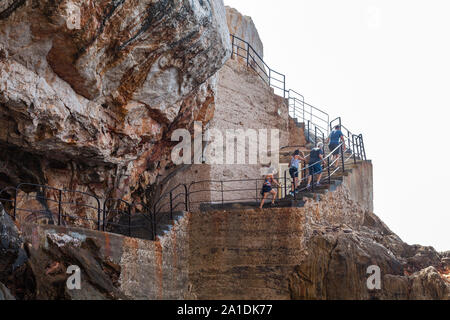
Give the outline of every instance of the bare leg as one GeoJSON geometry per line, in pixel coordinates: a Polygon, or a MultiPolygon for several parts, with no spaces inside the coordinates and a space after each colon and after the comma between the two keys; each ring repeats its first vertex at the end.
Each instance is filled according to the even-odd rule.
{"type": "Polygon", "coordinates": [[[317,184],[319,184],[321,180],[322,176],[322,173],[320,173],[318,177],[317,184]]]}
{"type": "Polygon", "coordinates": [[[293,181],[293,184],[291,186],[291,191],[294,192],[295,192],[295,190],[298,186],[298,179],[296,176],[293,181]]]}
{"type": "Polygon", "coordinates": [[[278,193],[274,190],[271,191],[272,197],[272,204],[274,204],[276,199],[277,194],[278,193]]]}
{"type": "Polygon", "coordinates": [[[268,193],[264,193],[263,197],[260,204],[260,209],[262,209],[266,198],[267,198],[268,193]]]}

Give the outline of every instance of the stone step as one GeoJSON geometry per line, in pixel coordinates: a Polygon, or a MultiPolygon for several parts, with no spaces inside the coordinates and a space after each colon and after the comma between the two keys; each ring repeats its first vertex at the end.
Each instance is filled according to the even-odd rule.
{"type": "MultiPolygon", "coordinates": [[[[201,205],[199,209],[203,212],[211,211],[224,210],[228,211],[232,210],[255,209],[260,207],[260,201],[256,202],[254,201],[252,202],[229,202],[224,204],[220,203],[213,204],[207,203],[201,205]]],[[[305,202],[299,198],[298,200],[283,198],[285,199],[276,199],[274,207],[280,208],[287,207],[303,207],[305,202]]],[[[262,208],[268,208],[272,207],[271,203],[271,199],[267,199],[264,204],[262,208]]]]}

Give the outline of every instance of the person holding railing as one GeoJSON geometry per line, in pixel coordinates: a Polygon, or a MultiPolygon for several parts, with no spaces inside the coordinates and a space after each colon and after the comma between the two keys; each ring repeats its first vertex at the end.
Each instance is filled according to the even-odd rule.
{"type": "Polygon", "coordinates": [[[307,185],[307,189],[311,189],[311,182],[314,175],[318,175],[318,180],[317,178],[316,186],[320,186],[320,182],[322,175],[322,166],[321,164],[323,160],[323,154],[324,156],[323,147],[323,143],[319,142],[316,147],[311,150],[308,168],[309,168],[309,173],[307,185]]]}
{"type": "Polygon", "coordinates": [[[266,175],[264,183],[261,192],[261,194],[263,197],[261,201],[260,206],[259,208],[262,209],[265,201],[269,194],[273,195],[272,196],[272,207],[275,203],[277,193],[273,188],[272,186],[275,185],[279,187],[280,186],[278,182],[274,180],[273,174],[269,174],[267,175],[266,175]]]}
{"type": "Polygon", "coordinates": [[[289,195],[294,196],[295,189],[299,186],[299,167],[300,161],[306,161],[303,154],[301,156],[301,154],[300,150],[295,150],[295,151],[291,159],[289,169],[289,173],[293,181],[291,185],[291,191],[289,195]]]}
{"type": "Polygon", "coordinates": [[[340,157],[341,149],[342,147],[344,152],[345,150],[345,139],[343,133],[342,133],[340,125],[336,125],[330,134],[327,140],[329,143],[329,149],[332,154],[331,159],[331,163],[334,164],[336,160],[340,157]],[[340,148],[339,146],[342,142],[342,146],[340,148]]]}

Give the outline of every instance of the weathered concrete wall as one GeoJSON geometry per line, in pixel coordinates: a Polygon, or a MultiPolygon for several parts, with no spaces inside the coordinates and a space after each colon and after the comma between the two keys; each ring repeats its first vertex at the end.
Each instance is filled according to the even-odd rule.
{"type": "Polygon", "coordinates": [[[230,212],[210,212],[199,215],[193,215],[190,227],[190,271],[193,288],[199,299],[290,299],[287,274],[291,274],[298,263],[304,255],[305,243],[305,215],[303,209],[275,209],[262,211],[256,210],[250,210],[230,212]]]}
{"type": "Polygon", "coordinates": [[[373,167],[371,161],[365,161],[360,164],[351,170],[353,171],[351,175],[344,177],[344,183],[349,190],[351,199],[357,202],[366,210],[372,212],[374,211],[373,200],[373,167]]]}
{"type": "MultiPolygon", "coordinates": [[[[69,264],[77,265],[81,268],[82,290],[66,292],[66,297],[73,299],[98,299],[98,294],[90,287],[101,287],[105,281],[100,281],[91,275],[98,265],[89,261],[91,256],[95,256],[100,262],[106,275],[105,265],[112,267],[117,272],[116,279],[112,279],[121,295],[112,298],[135,299],[191,299],[196,297],[189,293],[188,272],[189,253],[188,246],[188,223],[191,215],[187,214],[184,218],[175,223],[171,231],[154,242],[126,237],[119,235],[83,229],[31,224],[25,224],[21,226],[23,236],[27,246],[32,263],[32,268],[35,273],[34,277],[39,284],[50,283],[54,282],[56,277],[68,278],[65,271],[69,264]],[[66,247],[81,251],[92,246],[88,243],[95,243],[95,247],[99,249],[98,253],[91,249],[87,253],[81,254],[81,258],[77,261],[70,261],[73,257],[59,261],[53,243],[55,237],[61,241],[56,246],[62,248],[66,247]],[[66,266],[58,273],[54,274],[48,271],[50,266],[56,263],[66,266]]],[[[52,297],[49,292],[45,293],[41,298],[47,299],[52,297]]]]}

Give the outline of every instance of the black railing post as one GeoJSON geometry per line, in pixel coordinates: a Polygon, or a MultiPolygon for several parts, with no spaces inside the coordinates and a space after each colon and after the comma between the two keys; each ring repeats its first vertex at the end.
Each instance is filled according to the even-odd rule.
{"type": "Polygon", "coordinates": [[[347,130],[347,138],[349,149],[351,145],[350,137],[350,133],[348,129],[347,130]]]}
{"type": "Polygon", "coordinates": [[[153,222],[154,236],[156,241],[156,236],[157,232],[156,234],[157,225],[156,220],[157,210],[156,208],[157,204],[155,201],[155,204],[153,206],[153,222]]]}
{"type": "Polygon", "coordinates": [[[250,58],[250,46],[248,42],[247,44],[247,67],[249,66],[250,60],[249,62],[250,58]]]}
{"type": "Polygon", "coordinates": [[[308,141],[306,142],[310,143],[310,120],[308,120],[307,127],[307,135],[308,139],[307,139],[308,141]]]}
{"type": "MultiPolygon", "coordinates": [[[[293,108],[292,107],[293,111],[293,118],[295,121],[296,117],[296,101],[294,97],[293,108]]],[[[292,106],[291,103],[290,106],[292,106]]],[[[291,99],[290,97],[289,99],[291,99]]]]}
{"type": "Polygon", "coordinates": [[[356,137],[358,138],[358,152],[360,160],[363,160],[363,156],[362,152],[361,141],[360,136],[356,137]]]}
{"type": "Polygon", "coordinates": [[[354,139],[354,135],[352,133],[352,151],[355,165],[357,161],[356,160],[355,145],[354,139]]]}
{"type": "Polygon", "coordinates": [[[106,209],[108,200],[107,198],[104,202],[103,209],[103,231],[107,230],[106,229],[106,209]]]}
{"type": "Polygon", "coordinates": [[[292,185],[294,186],[293,190],[294,194],[294,200],[297,200],[297,188],[295,176],[294,177],[292,181],[292,185]]]}
{"type": "Polygon", "coordinates": [[[100,201],[96,196],[95,198],[97,202],[97,230],[100,231],[101,231],[101,205],[100,201]]]}
{"type": "Polygon", "coordinates": [[[361,143],[362,147],[363,155],[365,162],[367,159],[367,158],[365,150],[364,142],[362,134],[361,135],[361,143]]]}
{"type": "Polygon", "coordinates": [[[328,155],[327,159],[327,163],[328,179],[328,183],[331,184],[331,178],[330,163],[330,158],[328,155]]]}
{"type": "Polygon", "coordinates": [[[355,143],[356,153],[358,158],[361,159],[360,157],[359,142],[359,137],[357,136],[355,136],[355,143]]]}
{"type": "MultiPolygon", "coordinates": [[[[287,197],[287,172],[285,169],[284,174],[284,197],[287,197]]],[[[294,191],[295,193],[295,190],[294,191]]]]}
{"type": "Polygon", "coordinates": [[[318,146],[317,145],[317,128],[316,126],[315,126],[314,130],[315,128],[314,137],[314,147],[318,146]]]}
{"type": "Polygon", "coordinates": [[[302,103],[302,112],[303,122],[304,122],[306,118],[305,115],[305,103],[303,98],[302,103]]]}
{"type": "Polygon", "coordinates": [[[13,220],[16,221],[17,205],[17,196],[18,190],[16,187],[14,198],[14,205],[13,216],[13,220]]]}
{"type": "Polygon", "coordinates": [[[59,190],[58,197],[58,226],[62,225],[61,224],[62,212],[62,206],[61,208],[62,202],[62,190],[59,190]]]}
{"type": "Polygon", "coordinates": [[[345,171],[345,165],[344,150],[345,143],[341,143],[340,151],[341,155],[342,169],[343,174],[345,171]]]}
{"type": "Polygon", "coordinates": [[[185,206],[186,212],[189,212],[189,195],[188,188],[186,184],[183,184],[185,191],[185,206]]]}

